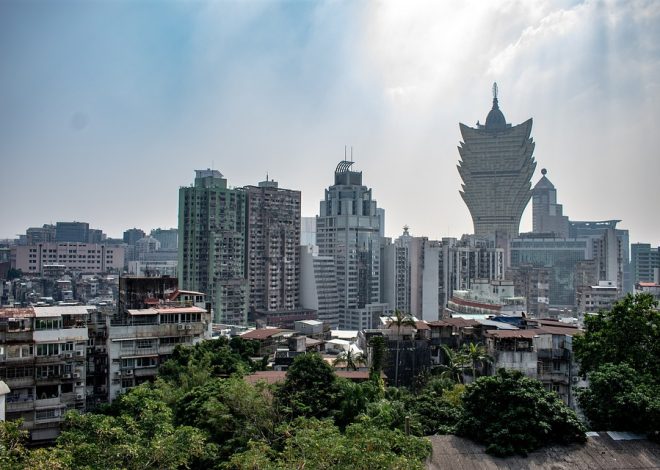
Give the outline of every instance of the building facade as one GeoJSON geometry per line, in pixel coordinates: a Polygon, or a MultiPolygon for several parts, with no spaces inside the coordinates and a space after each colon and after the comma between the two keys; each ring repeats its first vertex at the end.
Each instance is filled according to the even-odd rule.
{"type": "Polygon", "coordinates": [[[271,180],[262,182],[257,186],[248,186],[244,188],[247,196],[247,274],[249,285],[249,307],[251,311],[291,311],[299,308],[300,261],[301,195],[300,191],[279,188],[277,182],[271,180]]]}
{"type": "Polygon", "coordinates": [[[311,245],[300,246],[300,267],[301,271],[300,286],[300,303],[303,308],[316,310],[318,320],[330,325],[332,329],[339,329],[340,315],[341,310],[339,292],[337,286],[337,272],[334,257],[330,256],[319,256],[311,245]]]}
{"type": "Polygon", "coordinates": [[[70,409],[85,411],[86,399],[86,355],[88,339],[87,318],[91,307],[82,306],[7,308],[0,309],[0,377],[10,388],[6,405],[7,419],[23,419],[23,427],[30,432],[30,438],[34,443],[51,441],[57,437],[65,412],[70,409]]]}
{"type": "Polygon", "coordinates": [[[569,221],[567,216],[563,215],[563,209],[562,205],[557,203],[557,192],[554,186],[547,177],[547,169],[541,169],[542,177],[533,188],[532,204],[533,232],[538,234],[545,233],[564,238],[569,237],[569,221]]]}
{"type": "Polygon", "coordinates": [[[529,266],[549,269],[549,276],[548,283],[549,287],[548,296],[549,307],[573,308],[575,306],[576,268],[581,261],[593,259],[592,242],[587,238],[566,239],[562,238],[551,238],[541,235],[537,236],[527,235],[511,240],[510,254],[512,267],[529,266]]]}
{"type": "Polygon", "coordinates": [[[380,226],[382,215],[378,214],[376,201],[372,197],[372,190],[362,183],[362,173],[351,169],[353,162],[343,161],[337,165],[334,175],[334,184],[325,191],[325,198],[320,204],[320,211],[317,221],[317,242],[319,249],[319,255],[333,257],[336,267],[341,310],[340,319],[340,326],[351,324],[363,323],[364,319],[373,309],[367,307],[373,304],[380,304],[380,249],[381,245],[380,226]],[[355,322],[350,318],[356,315],[355,322]]]}
{"type": "Polygon", "coordinates": [[[660,283],[660,279],[656,279],[656,273],[660,266],[660,247],[653,247],[647,243],[636,243],[631,245],[631,273],[635,284],[642,282],[645,283],[660,283]]]}
{"type": "Polygon", "coordinates": [[[246,194],[242,189],[230,189],[227,185],[227,181],[218,170],[197,170],[194,185],[190,187],[181,187],[179,193],[179,258],[178,267],[180,288],[188,290],[199,291],[207,295],[207,299],[211,302],[214,322],[241,325],[246,324],[248,307],[248,285],[246,273],[245,251],[246,233],[246,194]]]}
{"type": "Polygon", "coordinates": [[[534,143],[531,137],[532,118],[514,127],[507,123],[498,105],[497,88],[494,84],[493,106],[486,119],[485,125],[478,124],[475,129],[460,123],[460,129],[463,140],[458,148],[460,156],[458,170],[463,182],[460,193],[470,212],[474,226],[474,233],[478,236],[485,236],[497,233],[504,233],[510,238],[518,235],[521,216],[531,197],[531,179],[536,166],[533,156],[534,143]]]}
{"type": "Polygon", "coordinates": [[[96,274],[110,272],[119,272],[124,268],[125,247],[121,245],[114,245],[68,242],[53,242],[34,245],[19,245],[15,247],[15,267],[27,274],[42,275],[50,266],[57,265],[62,266],[64,270],[79,272],[85,274],[96,274]]]}

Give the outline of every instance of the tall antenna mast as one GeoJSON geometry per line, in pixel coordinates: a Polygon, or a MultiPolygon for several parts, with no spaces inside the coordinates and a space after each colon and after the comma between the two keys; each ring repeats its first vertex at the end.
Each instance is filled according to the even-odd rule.
{"type": "Polygon", "coordinates": [[[495,83],[494,81],[492,89],[493,97],[495,99],[499,98],[498,97],[498,87],[496,82],[495,83]]]}
{"type": "Polygon", "coordinates": [[[353,162],[353,146],[351,146],[351,162],[353,162]]]}
{"type": "Polygon", "coordinates": [[[347,157],[347,145],[345,145],[345,152],[344,161],[346,161],[347,157]]]}

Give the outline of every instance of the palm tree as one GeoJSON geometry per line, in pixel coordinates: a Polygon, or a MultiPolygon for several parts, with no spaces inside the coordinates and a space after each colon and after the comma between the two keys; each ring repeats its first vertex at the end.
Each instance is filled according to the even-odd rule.
{"type": "Polygon", "coordinates": [[[477,365],[481,365],[492,362],[492,358],[487,353],[486,347],[481,344],[475,343],[471,343],[463,345],[463,353],[469,361],[471,365],[472,374],[473,380],[476,380],[476,375],[477,365]]]}
{"type": "Polygon", "coordinates": [[[394,310],[394,316],[390,317],[390,326],[395,325],[397,329],[397,348],[396,353],[395,376],[395,386],[398,386],[399,356],[400,352],[401,328],[405,326],[411,326],[414,328],[416,324],[412,317],[408,314],[404,313],[397,309],[394,310]]]}
{"type": "Polygon", "coordinates": [[[341,352],[333,362],[333,365],[336,366],[344,364],[346,365],[346,370],[357,370],[359,364],[366,365],[366,358],[362,352],[356,354],[355,355],[351,349],[350,350],[341,352]]]}
{"type": "Polygon", "coordinates": [[[463,353],[451,349],[445,345],[442,345],[441,347],[445,361],[445,364],[440,365],[439,368],[442,372],[441,377],[449,378],[457,383],[463,383],[463,375],[468,359],[463,353]]]}

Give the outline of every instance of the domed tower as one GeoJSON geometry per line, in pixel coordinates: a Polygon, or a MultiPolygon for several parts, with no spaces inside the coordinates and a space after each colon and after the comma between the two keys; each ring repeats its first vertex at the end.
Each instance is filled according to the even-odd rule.
{"type": "Polygon", "coordinates": [[[493,106],[488,114],[485,125],[477,124],[476,129],[459,123],[463,140],[458,147],[460,158],[457,168],[463,181],[460,193],[472,216],[475,234],[482,237],[502,231],[512,238],[518,235],[521,216],[532,195],[531,181],[536,165],[533,155],[535,145],[531,136],[532,118],[514,127],[506,123],[505,117],[499,108],[497,84],[493,84],[493,106]]]}

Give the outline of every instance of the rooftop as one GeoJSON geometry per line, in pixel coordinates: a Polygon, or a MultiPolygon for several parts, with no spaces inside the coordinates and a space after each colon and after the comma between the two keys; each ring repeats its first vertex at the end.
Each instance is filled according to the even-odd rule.
{"type": "Polygon", "coordinates": [[[620,440],[620,433],[607,432],[590,433],[586,445],[555,446],[549,447],[530,453],[527,457],[515,456],[507,458],[498,458],[485,453],[485,447],[465,438],[452,435],[431,436],[432,456],[426,467],[430,470],[452,468],[458,468],[464,470],[498,469],[561,470],[577,469],[588,470],[621,469],[660,469],[660,445],[644,439],[632,440],[620,440]]]}
{"type": "Polygon", "coordinates": [[[240,336],[244,339],[255,340],[261,340],[273,337],[280,334],[288,330],[276,328],[265,328],[263,329],[257,329],[249,331],[240,336]]]}

